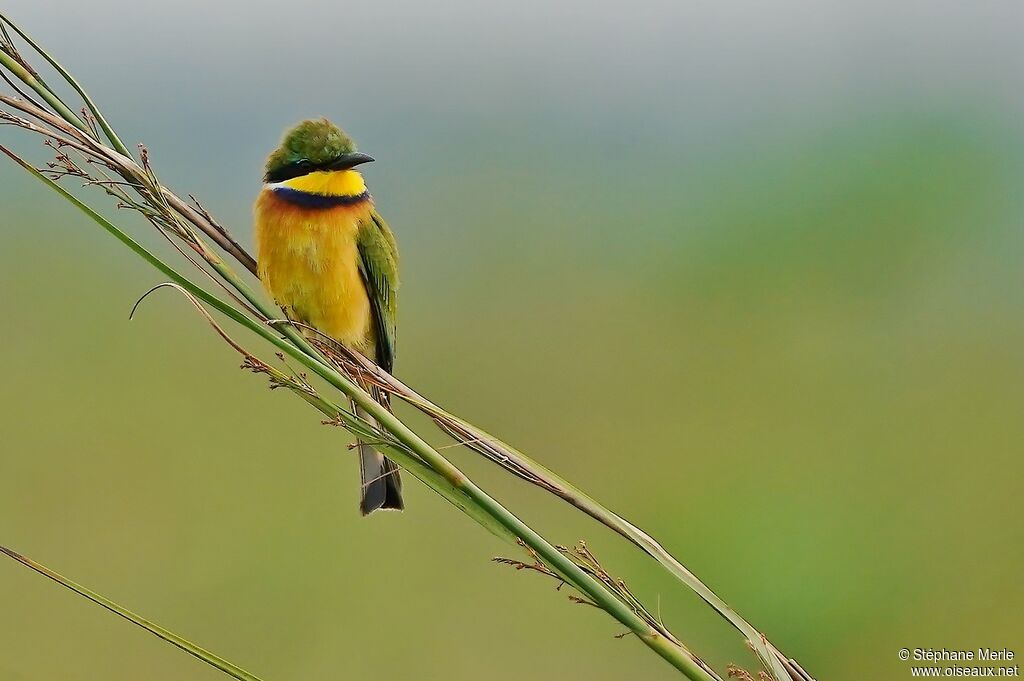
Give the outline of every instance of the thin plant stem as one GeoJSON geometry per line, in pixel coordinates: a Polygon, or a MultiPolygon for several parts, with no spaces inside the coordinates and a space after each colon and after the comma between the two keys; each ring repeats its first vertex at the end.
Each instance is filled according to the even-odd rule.
{"type": "Polygon", "coordinates": [[[25,32],[5,15],[0,12],[0,21],[8,25],[34,50],[43,57],[74,90],[81,98],[115,149],[120,153],[131,158],[131,154],[121,141],[87,93],[65,68],[61,66],[49,53],[44,50],[25,32]]]}
{"type": "Polygon", "coordinates": [[[205,649],[170,631],[138,615],[95,592],[4,546],[0,546],[0,552],[40,574],[138,626],[169,643],[240,681],[262,681],[258,677],[205,649]]]}
{"type": "Polygon", "coordinates": [[[83,121],[75,114],[50,90],[32,73],[5,51],[0,50],[0,65],[7,69],[14,75],[31,88],[48,104],[66,120],[87,135],[90,131],[83,121]]]}

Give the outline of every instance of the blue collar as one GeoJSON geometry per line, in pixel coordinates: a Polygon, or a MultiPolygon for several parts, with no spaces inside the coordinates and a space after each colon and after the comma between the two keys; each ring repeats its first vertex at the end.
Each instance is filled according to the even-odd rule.
{"type": "Polygon", "coordinates": [[[335,196],[310,193],[287,187],[273,187],[272,191],[277,196],[292,204],[310,208],[327,208],[357,204],[369,199],[369,192],[365,191],[357,195],[335,196]]]}

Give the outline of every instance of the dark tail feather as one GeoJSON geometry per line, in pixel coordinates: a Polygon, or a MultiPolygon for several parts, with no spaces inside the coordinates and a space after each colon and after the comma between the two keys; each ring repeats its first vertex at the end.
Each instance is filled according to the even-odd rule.
{"type": "MultiPolygon", "coordinates": [[[[403,510],[404,504],[401,492],[401,480],[398,466],[377,451],[370,445],[360,442],[358,445],[362,487],[360,509],[362,514],[366,515],[380,509],[403,510]]],[[[364,412],[358,410],[361,418],[371,418],[364,412]]]]}

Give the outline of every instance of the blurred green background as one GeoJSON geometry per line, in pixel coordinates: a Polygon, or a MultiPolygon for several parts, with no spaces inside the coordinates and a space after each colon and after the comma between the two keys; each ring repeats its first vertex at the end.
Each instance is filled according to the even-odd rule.
{"type": "MultiPolygon", "coordinates": [[[[1024,370],[1024,139],[1020,3],[509,3],[155,3],[6,1],[3,7],[72,68],[129,142],[146,141],[164,180],[181,193],[192,192],[250,244],[250,210],[265,156],[288,124],[321,113],[344,125],[378,161],[365,171],[379,205],[399,234],[404,270],[397,374],[436,400],[532,454],[651,532],[777,644],[822,680],[909,678],[899,647],[1008,647],[1022,653],[1024,370]]],[[[129,322],[129,307],[159,276],[9,163],[0,167],[0,302],[4,311],[0,392],[0,540],[268,679],[670,679],[675,672],[603,615],[571,604],[545,580],[487,562],[508,549],[411,480],[407,514],[358,517],[357,472],[342,432],[321,427],[313,410],[235,368],[238,360],[180,298],[158,294],[129,322]]],[[[220,674],[11,562],[0,563],[0,679],[219,679],[220,674]]],[[[752,660],[724,622],[624,542],[464,452],[451,454],[499,497],[562,544],[582,538],[716,668],[752,660]]],[[[0,140],[45,160],[38,143],[3,127],[0,140]]],[[[147,227],[121,214],[138,235],[147,227]]]]}

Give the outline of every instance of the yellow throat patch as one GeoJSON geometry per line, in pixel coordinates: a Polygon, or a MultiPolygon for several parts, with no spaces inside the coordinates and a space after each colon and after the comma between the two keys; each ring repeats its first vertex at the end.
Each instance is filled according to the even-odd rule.
{"type": "Polygon", "coordinates": [[[281,186],[305,193],[323,196],[342,197],[352,197],[359,196],[366,192],[366,185],[360,173],[354,170],[342,170],[338,171],[317,171],[277,183],[270,186],[281,186]]]}

